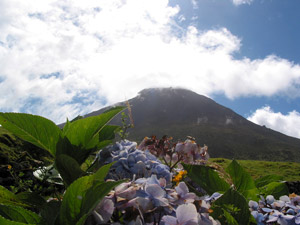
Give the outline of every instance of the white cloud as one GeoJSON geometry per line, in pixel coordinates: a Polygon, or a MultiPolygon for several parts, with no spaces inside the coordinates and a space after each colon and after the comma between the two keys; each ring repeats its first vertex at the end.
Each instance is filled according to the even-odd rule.
{"type": "Polygon", "coordinates": [[[249,4],[249,5],[254,1],[252,0],[232,0],[233,4],[236,5],[249,4]]]}
{"type": "Polygon", "coordinates": [[[247,119],[255,123],[260,125],[264,125],[267,127],[285,134],[293,137],[300,138],[300,129],[299,131],[300,123],[300,113],[294,110],[285,115],[279,112],[274,112],[269,106],[265,106],[265,107],[258,109],[249,117],[247,119]]]}
{"type": "Polygon", "coordinates": [[[51,0],[44,1],[32,0],[1,0],[0,8],[0,95],[5,97],[0,98],[0,111],[24,111],[42,115],[61,123],[66,119],[98,109],[106,104],[110,104],[134,97],[142,88],[177,86],[187,88],[202,94],[223,93],[231,98],[250,95],[269,96],[279,94],[299,97],[300,66],[281,58],[271,55],[263,59],[251,60],[247,58],[239,60],[234,58],[233,54],[240,50],[241,40],[225,28],[214,30],[201,31],[193,26],[186,28],[180,27],[175,21],[180,15],[180,7],[168,7],[168,0],[126,0],[81,1],[69,0],[65,1],[51,0]]]}
{"type": "Polygon", "coordinates": [[[191,0],[191,1],[193,8],[194,9],[198,9],[198,4],[197,0],[191,0]]]}

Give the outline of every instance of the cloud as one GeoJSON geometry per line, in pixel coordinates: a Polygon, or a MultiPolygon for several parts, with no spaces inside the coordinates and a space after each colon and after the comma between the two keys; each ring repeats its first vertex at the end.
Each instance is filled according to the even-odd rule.
{"type": "Polygon", "coordinates": [[[258,109],[249,117],[247,119],[255,123],[260,125],[264,125],[267,127],[285,134],[293,137],[300,138],[300,129],[299,131],[300,123],[300,113],[294,110],[285,115],[279,112],[274,112],[269,106],[265,106],[265,107],[258,109]]]}
{"type": "Polygon", "coordinates": [[[193,26],[181,27],[176,22],[180,16],[180,6],[170,7],[167,0],[132,0],[74,1],[46,0],[42,2],[35,0],[1,0],[0,8],[0,95],[5,97],[0,98],[0,111],[20,111],[42,115],[58,122],[63,122],[67,116],[71,118],[135,96],[141,89],[151,87],[183,87],[208,96],[217,93],[223,93],[230,98],[236,98],[242,96],[269,96],[276,95],[299,96],[300,66],[280,57],[272,55],[262,59],[251,60],[247,58],[235,59],[233,55],[238,52],[242,44],[240,39],[225,28],[202,31],[193,26]]]}
{"type": "Polygon", "coordinates": [[[252,0],[232,0],[233,4],[236,5],[248,4],[249,5],[254,1],[252,0]]]}
{"type": "Polygon", "coordinates": [[[198,9],[198,4],[197,0],[191,0],[191,1],[193,8],[194,9],[198,9]]]}

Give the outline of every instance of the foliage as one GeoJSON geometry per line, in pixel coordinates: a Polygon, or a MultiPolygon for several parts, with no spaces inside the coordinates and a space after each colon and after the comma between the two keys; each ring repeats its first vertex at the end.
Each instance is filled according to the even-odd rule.
{"type": "MultiPolygon", "coordinates": [[[[296,171],[300,171],[300,163],[292,162],[282,162],[251,160],[237,160],[237,161],[251,176],[254,180],[258,179],[265,176],[266,175],[278,176],[283,177],[285,181],[299,181],[300,179],[300,174],[296,171]]],[[[231,162],[231,160],[230,159],[220,158],[210,158],[207,164],[211,166],[216,168],[219,171],[225,170],[231,162]]]]}
{"type": "Polygon", "coordinates": [[[211,194],[215,192],[225,193],[214,203],[213,208],[214,212],[213,215],[217,216],[218,214],[221,223],[232,224],[246,224],[251,222],[252,218],[248,210],[246,210],[247,214],[240,216],[236,216],[241,214],[233,210],[229,210],[228,205],[229,205],[241,212],[245,213],[245,209],[249,208],[246,203],[250,200],[258,200],[260,195],[262,196],[273,195],[280,196],[288,194],[287,186],[283,183],[280,182],[281,177],[275,176],[268,176],[264,178],[261,178],[255,182],[252,178],[240,165],[235,159],[228,166],[226,170],[233,186],[229,188],[229,184],[219,176],[217,172],[212,168],[199,165],[183,165],[185,170],[187,170],[189,176],[195,183],[203,188],[207,193],[211,194]],[[270,183],[267,181],[273,181],[270,183]]]}
{"type": "Polygon", "coordinates": [[[121,112],[123,108],[116,107],[96,117],[82,118],[67,122],[61,131],[52,121],[38,116],[18,113],[0,113],[0,125],[17,136],[49,152],[54,157],[54,164],[37,170],[34,174],[44,182],[51,182],[62,187],[62,190],[53,190],[46,199],[37,192],[23,192],[16,194],[0,186],[0,223],[7,224],[42,224],[51,225],[70,224],[83,225],[119,223],[128,224],[158,224],[162,225],[193,224],[264,224],[268,223],[291,224],[300,224],[299,196],[293,196],[287,197],[288,191],[286,186],[282,181],[282,177],[269,175],[254,180],[242,166],[234,159],[221,173],[208,163],[208,146],[200,147],[191,136],[184,142],[173,142],[172,138],[165,136],[161,139],[151,138],[146,138],[139,144],[126,140],[124,131],[121,141],[111,144],[118,127],[108,124],[114,116],[121,112]],[[88,169],[84,164],[95,151],[99,151],[92,165],[88,169]],[[277,202],[274,198],[281,198],[277,202]],[[124,178],[131,179],[125,182],[124,178]]]}
{"type": "Polygon", "coordinates": [[[101,200],[115,186],[123,182],[122,180],[116,181],[104,182],[104,177],[106,177],[110,165],[105,166],[92,175],[88,175],[88,171],[84,171],[80,168],[90,154],[110,143],[114,135],[114,131],[119,127],[106,124],[124,108],[116,107],[98,116],[76,120],[71,122],[68,121],[62,131],[51,121],[42,117],[20,113],[0,113],[0,124],[4,128],[20,138],[37,146],[49,152],[54,158],[54,167],[41,168],[37,174],[44,180],[49,180],[47,173],[51,174],[53,170],[57,170],[66,188],[65,194],[54,192],[47,202],[40,196],[33,193],[21,193],[17,195],[0,186],[0,220],[6,224],[84,224],[86,219],[101,200]],[[49,217],[48,210],[53,217],[49,217]],[[37,215],[35,212],[41,212],[37,215]]]}

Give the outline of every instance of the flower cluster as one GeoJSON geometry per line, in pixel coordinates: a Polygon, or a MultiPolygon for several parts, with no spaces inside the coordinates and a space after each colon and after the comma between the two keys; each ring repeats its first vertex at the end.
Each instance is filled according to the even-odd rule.
{"type": "Polygon", "coordinates": [[[204,164],[209,159],[208,148],[207,146],[201,147],[195,142],[194,138],[190,137],[189,136],[185,142],[180,142],[172,143],[172,138],[168,138],[167,136],[163,136],[160,140],[156,139],[156,136],[150,137],[152,138],[145,137],[138,147],[138,149],[150,151],[155,156],[163,159],[164,163],[166,163],[172,170],[178,163],[183,162],[187,164],[204,164]]]}
{"type": "Polygon", "coordinates": [[[136,178],[145,178],[149,177],[153,174],[157,175],[158,178],[165,178],[168,184],[171,182],[172,175],[168,166],[164,164],[153,155],[147,150],[144,151],[137,149],[137,143],[126,140],[123,140],[113,145],[108,146],[105,150],[101,150],[98,154],[96,158],[99,162],[106,164],[114,161],[116,162],[111,168],[107,178],[117,180],[127,178],[131,179],[136,178]]]}
{"type": "Polygon", "coordinates": [[[166,180],[163,178],[158,179],[156,175],[152,175],[151,177],[138,179],[132,182],[124,183],[118,186],[97,206],[89,220],[91,225],[95,221],[99,224],[103,224],[111,222],[123,221],[123,224],[157,224],[164,225],[187,224],[220,224],[209,215],[210,209],[210,202],[211,198],[207,197],[198,197],[193,193],[191,193],[185,183],[181,182],[173,189],[166,187],[166,180]]]}
{"type": "Polygon", "coordinates": [[[266,198],[261,197],[261,200],[258,202],[250,200],[249,205],[251,213],[256,220],[258,225],[271,224],[292,225],[296,224],[300,224],[300,196],[293,194],[288,195],[290,196],[281,196],[279,200],[275,200],[275,198],[271,195],[266,196],[266,198]]]}

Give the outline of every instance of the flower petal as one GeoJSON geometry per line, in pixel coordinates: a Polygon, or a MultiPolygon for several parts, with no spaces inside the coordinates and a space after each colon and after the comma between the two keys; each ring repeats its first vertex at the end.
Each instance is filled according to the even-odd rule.
{"type": "Polygon", "coordinates": [[[195,222],[196,225],[198,221],[198,214],[196,208],[194,204],[188,203],[190,204],[185,204],[178,206],[177,210],[176,208],[176,213],[177,219],[179,223],[179,224],[183,224],[190,221],[191,222],[195,222]]]}
{"type": "Polygon", "coordinates": [[[177,224],[177,219],[175,217],[171,216],[164,216],[163,215],[162,220],[165,224],[166,225],[177,225],[178,223],[177,224]]]}

